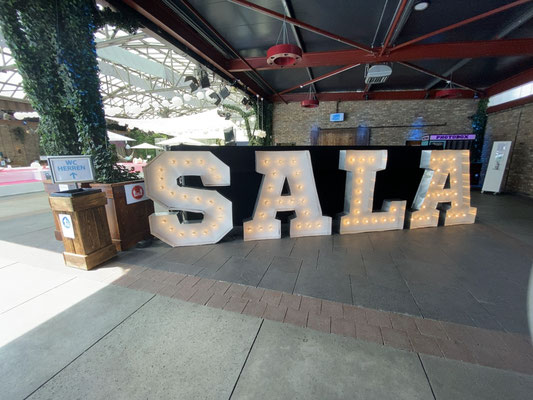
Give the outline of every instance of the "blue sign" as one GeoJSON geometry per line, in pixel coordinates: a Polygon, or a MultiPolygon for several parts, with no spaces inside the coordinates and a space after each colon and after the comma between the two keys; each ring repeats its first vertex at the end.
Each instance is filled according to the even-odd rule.
{"type": "Polygon", "coordinates": [[[331,114],[330,115],[330,121],[333,122],[339,122],[344,121],[344,113],[333,113],[331,114]]]}
{"type": "Polygon", "coordinates": [[[94,181],[94,174],[93,167],[90,156],[55,156],[53,157],[49,157],[48,160],[52,177],[52,181],[56,183],[91,182],[94,181]]]}

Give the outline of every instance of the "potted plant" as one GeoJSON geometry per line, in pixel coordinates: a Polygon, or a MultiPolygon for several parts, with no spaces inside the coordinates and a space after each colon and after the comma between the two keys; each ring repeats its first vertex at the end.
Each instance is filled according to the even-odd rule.
{"type": "Polygon", "coordinates": [[[116,164],[117,157],[108,139],[99,79],[94,34],[97,29],[109,23],[132,34],[140,27],[134,16],[125,9],[115,13],[108,8],[97,9],[93,0],[60,0],[54,3],[47,0],[35,0],[28,2],[6,0],[0,18],[2,32],[15,60],[23,81],[24,90],[34,109],[40,116],[39,131],[43,150],[49,155],[66,155],[87,154],[92,156],[97,183],[91,184],[105,192],[108,199],[106,210],[113,241],[119,251],[130,247],[140,240],[150,238],[148,216],[154,211],[153,202],[149,200],[129,204],[125,201],[126,195],[124,189],[129,183],[139,187],[139,177],[116,164]]]}

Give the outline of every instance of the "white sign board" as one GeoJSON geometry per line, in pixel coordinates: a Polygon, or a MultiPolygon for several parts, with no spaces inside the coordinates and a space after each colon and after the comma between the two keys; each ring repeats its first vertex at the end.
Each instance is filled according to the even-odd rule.
{"type": "Polygon", "coordinates": [[[72,221],[71,216],[67,214],[58,214],[58,216],[60,223],[63,237],[74,239],[75,237],[72,221]]]}
{"type": "Polygon", "coordinates": [[[91,182],[94,181],[94,172],[90,156],[57,156],[49,157],[48,161],[52,177],[52,181],[55,183],[91,182]]]}
{"type": "Polygon", "coordinates": [[[486,191],[497,193],[501,191],[502,182],[504,177],[508,158],[511,148],[511,141],[494,141],[484,181],[482,189],[482,193],[486,191]]]}
{"type": "Polygon", "coordinates": [[[148,200],[145,189],[144,182],[135,183],[124,185],[125,194],[126,198],[126,203],[131,204],[143,201],[148,200]]]}

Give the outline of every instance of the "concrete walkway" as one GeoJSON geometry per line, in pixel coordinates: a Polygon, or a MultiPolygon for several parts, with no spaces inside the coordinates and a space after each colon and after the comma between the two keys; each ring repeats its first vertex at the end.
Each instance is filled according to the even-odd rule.
{"type": "MultiPolygon", "coordinates": [[[[58,253],[34,249],[33,256],[40,256],[41,265],[29,265],[5,258],[0,259],[0,390],[4,399],[243,399],[528,399],[533,390],[533,376],[410,352],[365,341],[186,302],[176,299],[109,284],[124,273],[124,268],[113,266],[87,272],[62,267],[58,253]]],[[[0,251],[14,256],[24,250],[23,246],[0,242],[0,251]]]]}

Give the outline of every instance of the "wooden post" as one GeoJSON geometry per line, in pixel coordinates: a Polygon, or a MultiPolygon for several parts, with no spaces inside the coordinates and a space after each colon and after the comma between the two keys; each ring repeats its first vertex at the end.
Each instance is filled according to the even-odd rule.
{"type": "Polygon", "coordinates": [[[90,270],[115,256],[117,252],[111,240],[105,209],[107,201],[105,194],[100,191],[88,193],[76,192],[71,196],[61,196],[50,194],[49,201],[55,218],[59,223],[63,232],[63,243],[65,248],[64,257],[66,265],[83,269],[90,270]]]}

